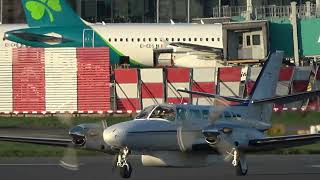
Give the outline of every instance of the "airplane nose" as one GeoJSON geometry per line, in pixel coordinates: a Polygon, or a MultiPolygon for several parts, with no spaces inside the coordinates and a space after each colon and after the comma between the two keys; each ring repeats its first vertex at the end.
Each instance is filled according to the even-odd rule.
{"type": "Polygon", "coordinates": [[[106,129],[105,129],[103,133],[103,137],[105,142],[106,143],[111,146],[114,147],[122,147],[125,139],[125,133],[119,129],[117,128],[110,127],[106,129]]]}

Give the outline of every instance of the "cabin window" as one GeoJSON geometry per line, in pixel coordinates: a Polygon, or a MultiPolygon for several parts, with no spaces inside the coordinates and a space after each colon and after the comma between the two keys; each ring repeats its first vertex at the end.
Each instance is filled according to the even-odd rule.
{"type": "Polygon", "coordinates": [[[203,41],[203,38],[200,38],[200,41],[203,41]]]}
{"type": "Polygon", "coordinates": [[[190,114],[189,119],[194,121],[201,120],[201,115],[200,110],[196,109],[190,109],[190,114]]]}
{"type": "Polygon", "coordinates": [[[253,45],[260,45],[261,41],[260,43],[260,35],[253,35],[252,37],[253,41],[253,45]]]}
{"type": "Polygon", "coordinates": [[[209,38],[206,38],[206,41],[209,41],[209,38]]]}
{"type": "Polygon", "coordinates": [[[214,38],[210,38],[212,39],[210,40],[214,42],[215,39],[214,38]]]}
{"type": "Polygon", "coordinates": [[[117,38],[115,38],[114,41],[117,42],[117,38]]]}
{"type": "Polygon", "coordinates": [[[194,38],[194,41],[197,41],[197,38],[194,38]]]}
{"type": "Polygon", "coordinates": [[[131,42],[134,42],[134,38],[130,39],[133,41],[131,42]]]}
{"type": "Polygon", "coordinates": [[[157,41],[159,39],[155,38],[154,40],[157,41]]]}
{"type": "Polygon", "coordinates": [[[123,40],[123,38],[120,38],[120,42],[124,41],[123,40]]]}
{"type": "Polygon", "coordinates": [[[192,38],[189,38],[189,42],[193,41],[192,40],[192,38]]]}
{"type": "Polygon", "coordinates": [[[184,108],[177,108],[177,120],[182,121],[186,120],[186,109],[184,108]]]}
{"type": "Polygon", "coordinates": [[[109,42],[113,41],[111,40],[113,39],[109,38],[109,42]]]}
{"type": "Polygon", "coordinates": [[[169,38],[166,38],[166,41],[169,41],[169,38]]]}
{"type": "Polygon", "coordinates": [[[184,43],[186,40],[186,38],[183,38],[184,43]]]}
{"type": "Polygon", "coordinates": [[[224,117],[227,118],[232,118],[232,114],[229,112],[224,112],[224,117]]]}
{"type": "Polygon", "coordinates": [[[202,110],[202,119],[204,120],[208,120],[209,116],[209,110],[202,110]]]}
{"type": "Polygon", "coordinates": [[[140,42],[140,38],[137,38],[137,41],[140,42]]]}
{"type": "Polygon", "coordinates": [[[174,42],[174,38],[172,38],[172,42],[174,42]]]}
{"type": "Polygon", "coordinates": [[[151,42],[153,40],[150,38],[148,38],[149,42],[151,42]]]}
{"type": "Polygon", "coordinates": [[[128,38],[126,38],[126,42],[128,42],[128,38]]]}
{"type": "Polygon", "coordinates": [[[180,40],[180,38],[177,38],[178,43],[180,40]]]}
{"type": "Polygon", "coordinates": [[[218,43],[220,40],[220,38],[217,38],[218,43]]]}
{"type": "Polygon", "coordinates": [[[147,39],[143,38],[143,42],[147,41],[145,40],[147,39]]]}

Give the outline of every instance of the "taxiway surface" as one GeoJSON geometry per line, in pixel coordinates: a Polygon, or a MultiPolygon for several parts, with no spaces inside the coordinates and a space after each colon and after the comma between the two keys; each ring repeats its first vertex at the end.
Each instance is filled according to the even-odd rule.
{"type": "MultiPolygon", "coordinates": [[[[279,155],[255,155],[253,156],[248,156],[249,171],[247,177],[238,177],[234,175],[234,170],[231,165],[220,162],[211,167],[201,168],[158,168],[142,167],[137,157],[135,157],[131,160],[134,170],[132,178],[134,180],[175,180],[179,179],[186,180],[207,180],[211,179],[218,180],[236,180],[240,179],[253,180],[277,180],[275,179],[284,180],[315,180],[320,179],[320,155],[291,155],[287,156],[279,155]]],[[[111,162],[114,157],[108,156],[101,156],[97,157],[80,157],[80,170],[74,171],[66,170],[59,165],[60,158],[0,158],[0,174],[1,180],[19,180],[23,179],[32,180],[39,180],[43,179],[48,180],[116,180],[121,179],[116,170],[113,174],[111,171],[111,162]]]]}

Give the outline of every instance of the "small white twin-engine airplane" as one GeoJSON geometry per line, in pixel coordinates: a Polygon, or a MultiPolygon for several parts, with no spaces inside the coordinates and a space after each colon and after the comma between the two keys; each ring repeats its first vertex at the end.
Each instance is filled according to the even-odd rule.
{"type": "Polygon", "coordinates": [[[167,104],[150,106],[141,111],[134,120],[113,125],[109,127],[95,124],[85,124],[77,125],[69,131],[71,139],[51,139],[45,138],[23,137],[1,136],[0,140],[18,142],[63,146],[68,147],[71,143],[74,147],[78,147],[115,154],[114,167],[119,168],[121,177],[127,178],[131,177],[132,167],[128,161],[128,157],[131,153],[141,155],[142,164],[146,166],[177,167],[200,167],[212,165],[217,159],[212,157],[218,153],[226,161],[232,163],[236,170],[237,175],[243,176],[247,174],[248,168],[245,155],[250,152],[272,150],[283,148],[293,147],[316,143],[320,141],[320,134],[282,136],[274,137],[266,137],[265,131],[272,127],[269,122],[272,112],[272,103],[286,103],[320,95],[320,91],[315,91],[286,96],[275,97],[276,86],[283,57],[283,52],[275,52],[269,56],[257,80],[254,88],[249,98],[245,99],[230,97],[224,97],[217,95],[185,90],[180,90],[180,92],[195,94],[205,96],[209,98],[215,98],[217,105],[213,106],[183,105],[173,105],[167,104]],[[225,105],[225,101],[229,101],[238,102],[238,105],[225,105]]]}

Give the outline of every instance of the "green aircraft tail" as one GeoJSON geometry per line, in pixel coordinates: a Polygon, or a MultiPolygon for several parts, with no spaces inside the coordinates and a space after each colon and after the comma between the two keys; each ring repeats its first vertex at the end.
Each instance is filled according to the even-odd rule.
{"type": "Polygon", "coordinates": [[[82,25],[84,24],[80,17],[77,15],[66,1],[67,0],[22,0],[22,3],[24,11],[26,15],[27,24],[31,27],[57,26],[77,26],[82,25]]]}

